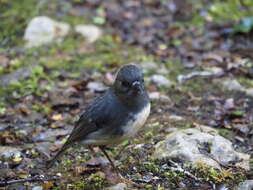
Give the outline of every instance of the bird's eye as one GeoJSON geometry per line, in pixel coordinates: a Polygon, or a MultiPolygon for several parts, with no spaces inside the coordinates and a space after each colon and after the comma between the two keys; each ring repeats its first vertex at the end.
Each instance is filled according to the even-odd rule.
{"type": "Polygon", "coordinates": [[[122,81],[122,86],[127,87],[129,86],[129,83],[125,81],[122,81]]]}

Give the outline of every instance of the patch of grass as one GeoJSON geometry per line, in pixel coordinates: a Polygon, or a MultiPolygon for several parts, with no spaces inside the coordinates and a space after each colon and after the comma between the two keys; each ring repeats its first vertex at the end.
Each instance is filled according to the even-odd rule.
{"type": "Polygon", "coordinates": [[[58,44],[57,43],[37,48],[33,48],[27,51],[26,56],[22,59],[25,59],[26,64],[30,64],[35,60],[40,64],[50,69],[62,69],[67,70],[73,72],[80,71],[80,69],[91,68],[96,69],[100,71],[107,71],[111,68],[115,68],[115,65],[119,66],[126,63],[133,62],[142,62],[154,59],[150,56],[147,56],[145,52],[141,48],[127,46],[116,40],[112,36],[108,35],[104,36],[99,40],[91,47],[85,43],[85,39],[80,36],[76,35],[71,35],[65,39],[62,43],[58,44]],[[93,50],[85,52],[80,52],[79,49],[92,48],[93,50]]]}
{"type": "Polygon", "coordinates": [[[244,87],[249,88],[253,88],[253,80],[248,78],[243,77],[239,77],[238,79],[239,83],[243,85],[244,87]]]}
{"type": "Polygon", "coordinates": [[[5,0],[1,0],[0,3],[0,17],[1,21],[0,28],[1,33],[0,34],[0,46],[2,46],[9,47],[13,45],[17,45],[22,43],[22,37],[25,29],[30,19],[37,15],[39,15],[40,11],[43,7],[41,7],[39,1],[33,0],[17,1],[5,0]]]}
{"type": "Polygon", "coordinates": [[[211,16],[212,16],[215,22],[234,21],[238,21],[243,18],[246,17],[253,16],[253,1],[249,0],[227,0],[223,1],[219,0],[216,0],[212,5],[209,10],[210,17],[211,16]]]}
{"type": "Polygon", "coordinates": [[[43,96],[43,95],[45,91],[50,91],[52,88],[52,84],[53,82],[51,80],[44,71],[43,67],[39,66],[37,66],[33,68],[31,75],[28,79],[26,79],[19,81],[15,81],[10,83],[8,88],[6,89],[5,90],[6,93],[11,93],[13,98],[18,99],[24,96],[34,94],[32,95],[39,96],[43,96]],[[38,85],[40,82],[40,80],[45,80],[45,81],[44,85],[38,85]]]}
{"type": "Polygon", "coordinates": [[[194,166],[192,170],[195,174],[197,177],[201,178],[201,181],[207,181],[205,182],[212,181],[217,184],[217,183],[221,183],[225,184],[229,187],[231,187],[246,179],[246,177],[243,170],[234,170],[234,171],[231,169],[216,169],[212,167],[206,165],[200,162],[195,166],[194,166]]]}
{"type": "Polygon", "coordinates": [[[98,190],[103,189],[108,185],[103,177],[100,176],[98,171],[98,173],[92,174],[87,178],[88,177],[73,177],[70,183],[66,184],[61,183],[59,184],[55,187],[53,187],[53,190],[64,189],[68,188],[66,189],[81,190],[98,190]]]}

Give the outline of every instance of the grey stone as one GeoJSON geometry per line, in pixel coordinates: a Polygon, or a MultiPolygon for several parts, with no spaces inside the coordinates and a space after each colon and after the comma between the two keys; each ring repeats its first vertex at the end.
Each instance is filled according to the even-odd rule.
{"type": "Polygon", "coordinates": [[[253,180],[245,180],[245,181],[240,183],[236,189],[237,190],[252,190],[253,188],[253,180]]]}
{"type": "Polygon", "coordinates": [[[152,92],[148,94],[150,99],[153,100],[160,100],[166,102],[170,102],[171,100],[168,96],[160,94],[159,92],[152,92]]]}
{"type": "Polygon", "coordinates": [[[36,186],[31,189],[33,190],[43,190],[43,187],[41,186],[36,186]]]}
{"type": "Polygon", "coordinates": [[[10,185],[5,189],[10,190],[26,190],[27,189],[25,185],[21,184],[12,184],[10,185]]]}
{"type": "Polygon", "coordinates": [[[231,142],[218,134],[218,132],[210,127],[200,125],[195,128],[191,128],[187,129],[179,130],[167,135],[166,139],[158,143],[155,147],[154,158],[158,159],[167,158],[174,158],[178,159],[195,164],[200,162],[205,164],[219,169],[221,164],[228,164],[228,166],[230,162],[235,162],[237,166],[249,170],[249,163],[250,155],[238,152],[234,150],[231,142]]]}
{"type": "Polygon", "coordinates": [[[242,86],[241,85],[237,80],[233,79],[226,79],[222,81],[222,84],[224,87],[225,88],[228,90],[243,91],[246,89],[242,86]]]}
{"type": "Polygon", "coordinates": [[[40,16],[32,19],[28,25],[25,31],[24,38],[27,41],[26,46],[27,48],[39,46],[45,44],[47,44],[54,41],[60,41],[64,38],[63,37],[67,35],[70,29],[70,25],[66,23],[60,22],[58,22],[48,17],[44,16],[40,16]]]}
{"type": "Polygon", "coordinates": [[[23,67],[19,68],[15,71],[10,73],[11,74],[4,75],[1,79],[1,84],[5,87],[6,87],[11,83],[20,81],[20,80],[28,78],[30,75],[31,77],[32,70],[37,66],[31,66],[29,67],[23,67]]]}
{"type": "Polygon", "coordinates": [[[74,29],[76,32],[81,34],[86,39],[88,43],[92,43],[94,42],[101,37],[102,33],[102,30],[96,26],[94,25],[76,25],[74,29]]]}
{"type": "Polygon", "coordinates": [[[238,91],[246,93],[248,96],[252,96],[253,98],[253,88],[246,88],[241,85],[237,80],[233,79],[226,78],[228,79],[222,79],[224,80],[220,81],[224,88],[231,91],[234,90],[234,91],[238,91]]]}
{"type": "Polygon", "coordinates": [[[250,89],[245,89],[245,93],[249,96],[252,96],[253,98],[253,88],[248,88],[250,89]]]}
{"type": "Polygon", "coordinates": [[[206,71],[194,71],[188,74],[184,75],[179,75],[177,78],[178,82],[181,83],[182,83],[187,80],[191,79],[195,77],[201,77],[199,76],[203,77],[214,76],[219,76],[223,74],[224,73],[222,69],[215,67],[211,68],[206,69],[206,71]]]}
{"type": "Polygon", "coordinates": [[[113,186],[108,188],[108,190],[125,190],[127,187],[127,185],[123,183],[119,183],[113,186]]]}
{"type": "Polygon", "coordinates": [[[160,87],[170,87],[172,84],[172,82],[162,75],[153,75],[150,80],[150,81],[160,87]]]}
{"type": "Polygon", "coordinates": [[[69,133],[71,129],[66,130],[64,129],[49,129],[44,132],[39,133],[39,135],[33,137],[34,141],[55,141],[55,138],[58,136],[64,136],[68,134],[69,134],[69,133]]]}
{"type": "Polygon", "coordinates": [[[87,87],[90,91],[95,92],[102,92],[106,90],[106,87],[102,84],[104,83],[96,82],[92,82],[94,81],[90,82],[87,84],[87,87]]]}
{"type": "Polygon", "coordinates": [[[0,157],[3,157],[7,159],[12,158],[17,158],[21,157],[21,153],[20,149],[8,146],[0,146],[0,157]]]}

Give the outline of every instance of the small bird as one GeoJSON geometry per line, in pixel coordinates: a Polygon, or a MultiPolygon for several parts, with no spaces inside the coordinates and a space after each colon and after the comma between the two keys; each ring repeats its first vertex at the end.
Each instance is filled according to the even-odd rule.
{"type": "Polygon", "coordinates": [[[50,168],[54,163],[65,151],[67,149],[76,143],[80,143],[88,147],[93,146],[98,146],[105,155],[114,169],[115,169],[114,164],[105,150],[105,146],[118,144],[127,139],[135,135],[139,129],[143,126],[149,115],[151,106],[149,98],[144,86],[144,80],[142,71],[134,64],[129,64],[120,68],[117,74],[113,85],[102,95],[94,99],[93,103],[88,106],[85,112],[81,115],[66,142],[55,156],[47,162],[47,168],[50,168]]]}

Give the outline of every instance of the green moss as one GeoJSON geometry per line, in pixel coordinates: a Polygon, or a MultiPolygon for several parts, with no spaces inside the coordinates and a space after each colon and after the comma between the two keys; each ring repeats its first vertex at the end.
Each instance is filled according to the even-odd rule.
{"type": "Polygon", "coordinates": [[[0,16],[1,20],[0,31],[1,31],[0,36],[0,45],[9,47],[12,45],[16,45],[22,43],[22,37],[27,24],[31,18],[39,14],[40,8],[38,4],[38,1],[34,0],[29,0],[23,1],[15,0],[13,1],[8,0],[4,1],[0,1],[0,16]]]}
{"type": "Polygon", "coordinates": [[[197,177],[201,179],[201,181],[207,181],[205,182],[212,181],[216,183],[221,183],[225,184],[229,187],[231,187],[235,185],[244,180],[245,180],[246,176],[245,175],[245,171],[241,170],[222,169],[220,170],[206,165],[200,162],[195,166],[193,167],[193,171],[197,177]]]}
{"type": "MultiPolygon", "coordinates": [[[[104,188],[106,185],[105,180],[96,174],[92,174],[88,179],[86,178],[74,178],[76,179],[72,181],[74,182],[72,183],[67,184],[67,187],[74,190],[97,190],[104,189],[104,188]]],[[[59,187],[64,189],[66,188],[66,184],[59,184],[59,186],[54,189],[58,189],[59,187]]]]}
{"type": "Polygon", "coordinates": [[[179,59],[177,60],[170,61],[170,60],[165,63],[165,65],[170,72],[169,76],[171,80],[176,81],[178,76],[179,75],[183,73],[185,69],[184,69],[183,65],[180,61],[179,59]]]}
{"type": "Polygon", "coordinates": [[[253,80],[248,78],[243,77],[239,77],[238,80],[241,85],[247,88],[253,88],[253,80]]]}
{"type": "Polygon", "coordinates": [[[52,88],[52,83],[53,83],[49,77],[48,77],[44,71],[43,67],[39,66],[35,66],[37,67],[33,67],[32,71],[31,76],[26,79],[18,81],[14,81],[9,84],[8,88],[4,88],[1,92],[1,93],[6,94],[11,94],[12,97],[16,99],[20,98],[24,96],[34,94],[32,95],[39,96],[43,96],[45,91],[50,91],[52,88]],[[43,80],[42,79],[46,81],[47,82],[43,85],[37,85],[39,84],[39,80],[43,80]]]}
{"type": "Polygon", "coordinates": [[[229,137],[234,135],[233,131],[232,131],[228,129],[222,128],[223,129],[218,129],[220,135],[225,136],[225,137],[228,136],[229,137]]]}

